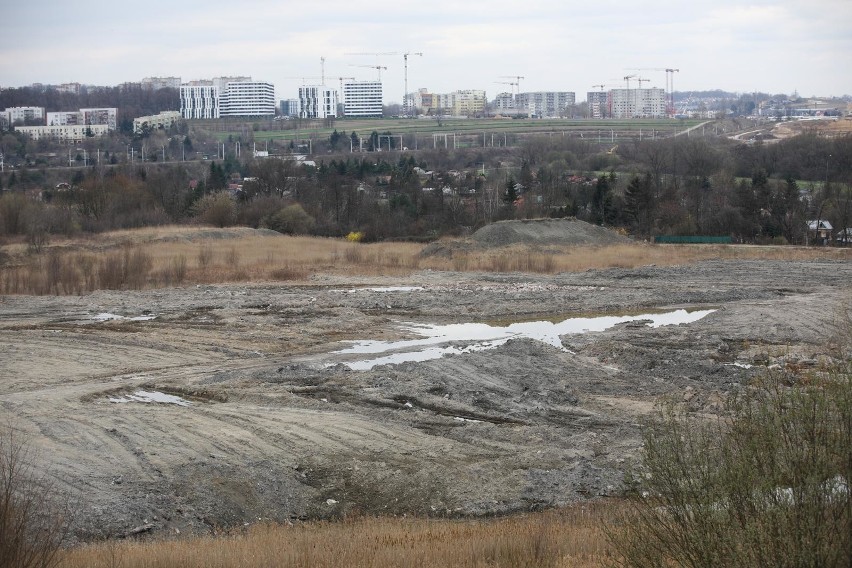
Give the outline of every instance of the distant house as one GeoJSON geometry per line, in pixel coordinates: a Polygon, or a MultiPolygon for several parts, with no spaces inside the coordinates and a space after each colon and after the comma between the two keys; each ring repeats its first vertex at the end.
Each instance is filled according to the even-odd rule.
{"type": "Polygon", "coordinates": [[[835,242],[846,245],[848,244],[852,244],[852,227],[848,227],[840,231],[835,234],[835,242]]]}
{"type": "Polygon", "coordinates": [[[825,220],[807,220],[808,230],[808,237],[813,243],[826,245],[831,240],[833,228],[829,221],[825,220]]]}

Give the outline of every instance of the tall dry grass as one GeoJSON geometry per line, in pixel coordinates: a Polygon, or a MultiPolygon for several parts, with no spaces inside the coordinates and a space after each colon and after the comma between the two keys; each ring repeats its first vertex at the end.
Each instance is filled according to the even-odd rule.
{"type": "Polygon", "coordinates": [[[139,289],[196,284],[271,281],[303,281],[318,273],[372,276],[403,276],[419,269],[488,272],[523,272],[545,274],[617,267],[630,268],[652,264],[667,266],[712,259],[764,259],[797,260],[821,258],[850,260],[852,250],[831,248],[683,245],[624,244],[609,246],[554,247],[540,249],[519,246],[496,249],[456,251],[449,257],[421,256],[423,245],[415,243],[379,243],[365,244],[339,239],[260,234],[248,229],[208,229],[175,227],[106,233],[95,238],[53,242],[36,255],[23,244],[7,245],[0,250],[0,259],[5,258],[5,264],[0,266],[0,294],[81,294],[100,289],[139,289]]]}
{"type": "Polygon", "coordinates": [[[434,520],[395,518],[365,518],[335,522],[306,523],[294,526],[256,525],[234,535],[154,542],[114,542],[87,546],[66,552],[60,560],[59,568],[168,568],[224,568],[254,566],[273,568],[294,568],[389,567],[416,566],[426,568],[480,568],[491,567],[582,568],[602,566],[610,551],[601,525],[611,517],[613,504],[599,503],[539,513],[482,521],[434,520]]]}

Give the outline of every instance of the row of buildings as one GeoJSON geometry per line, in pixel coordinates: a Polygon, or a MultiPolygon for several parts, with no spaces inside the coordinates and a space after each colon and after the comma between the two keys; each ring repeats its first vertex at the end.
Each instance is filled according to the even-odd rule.
{"type": "Polygon", "coordinates": [[[185,119],[213,119],[229,117],[258,116],[274,116],[276,111],[274,85],[266,82],[254,81],[249,77],[218,77],[211,80],[203,80],[181,83],[179,87],[181,117],[185,119]]]}
{"type": "Polygon", "coordinates": [[[109,131],[115,130],[117,125],[117,108],[85,108],[73,111],[45,112],[44,107],[12,107],[0,112],[0,121],[35,140],[46,138],[63,142],[81,142],[85,137],[106,135],[109,131]],[[32,122],[42,122],[34,126],[32,122]]]}

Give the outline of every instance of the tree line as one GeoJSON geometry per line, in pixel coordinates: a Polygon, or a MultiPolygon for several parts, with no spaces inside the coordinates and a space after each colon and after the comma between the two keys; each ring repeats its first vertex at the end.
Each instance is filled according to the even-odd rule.
{"type": "MultiPolygon", "coordinates": [[[[370,240],[407,238],[424,240],[466,232],[500,219],[572,216],[596,224],[623,229],[642,239],[657,235],[726,235],[745,243],[808,243],[807,220],[828,220],[838,231],[852,225],[852,137],[828,138],[807,134],[776,143],[747,145],[721,138],[681,137],[662,140],[628,141],[608,150],[583,139],[532,138],[519,148],[433,149],[413,153],[345,154],[305,164],[295,159],[239,157],[229,150],[224,160],[79,168],[74,173],[34,168],[0,176],[0,235],[71,233],[199,221],[224,226],[237,224],[333,237],[361,231],[370,240]],[[292,220],[282,223],[280,212],[288,208],[292,220]]],[[[352,137],[338,132],[328,144],[333,146],[347,145],[352,137]]]]}

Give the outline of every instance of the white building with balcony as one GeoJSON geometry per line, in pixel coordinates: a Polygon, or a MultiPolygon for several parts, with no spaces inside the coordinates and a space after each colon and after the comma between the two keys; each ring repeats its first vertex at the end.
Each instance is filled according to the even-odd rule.
{"type": "Polygon", "coordinates": [[[45,109],[41,107],[25,106],[27,107],[11,107],[7,108],[2,112],[7,123],[11,125],[18,121],[23,122],[37,120],[44,120],[45,116],[45,109]]]}
{"type": "Polygon", "coordinates": [[[299,88],[299,117],[309,119],[323,119],[337,116],[338,94],[336,90],[328,88],[324,85],[313,85],[315,86],[304,85],[299,88]]]}
{"type": "Polygon", "coordinates": [[[635,118],[657,118],[666,116],[666,99],[665,90],[661,88],[651,88],[643,89],[613,89],[609,91],[608,105],[611,117],[616,119],[635,118]]]}
{"type": "Polygon", "coordinates": [[[349,117],[379,117],[383,116],[383,89],[381,81],[352,81],[343,83],[343,98],[344,116],[349,117]]]}

